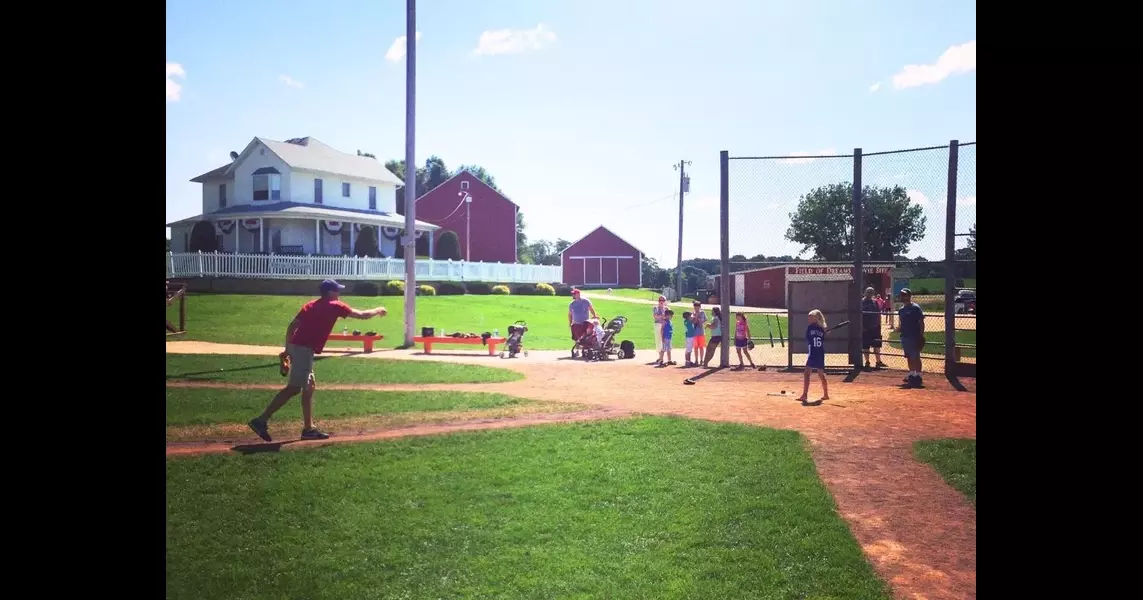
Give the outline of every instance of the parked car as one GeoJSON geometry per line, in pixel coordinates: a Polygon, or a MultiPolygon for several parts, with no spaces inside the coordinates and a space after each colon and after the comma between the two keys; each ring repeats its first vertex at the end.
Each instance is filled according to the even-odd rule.
{"type": "Polygon", "coordinates": [[[961,314],[969,313],[976,314],[976,294],[975,289],[958,289],[954,301],[954,313],[961,314]]]}

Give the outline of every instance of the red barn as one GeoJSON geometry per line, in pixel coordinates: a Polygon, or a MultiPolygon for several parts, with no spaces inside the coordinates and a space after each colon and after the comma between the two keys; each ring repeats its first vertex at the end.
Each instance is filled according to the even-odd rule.
{"type": "Polygon", "coordinates": [[[574,286],[595,287],[641,287],[642,263],[642,252],[601,225],[584,237],[567,247],[561,254],[563,273],[563,283],[574,286]]]}
{"type": "MultiPolygon", "coordinates": [[[[788,308],[788,296],[787,283],[793,281],[852,281],[852,263],[803,263],[767,267],[736,272],[732,272],[730,305],[775,308],[788,308]]],[[[864,263],[864,286],[872,286],[878,294],[891,292],[894,265],[886,263],[864,263]]],[[[719,284],[719,275],[713,276],[716,292],[719,284]]]]}
{"type": "Polygon", "coordinates": [[[441,228],[434,233],[433,248],[437,247],[441,235],[446,231],[456,232],[459,242],[461,260],[508,263],[517,263],[516,215],[520,207],[466,170],[460,172],[416,200],[416,220],[437,225],[441,228]],[[465,194],[472,200],[466,207],[465,194]]]}

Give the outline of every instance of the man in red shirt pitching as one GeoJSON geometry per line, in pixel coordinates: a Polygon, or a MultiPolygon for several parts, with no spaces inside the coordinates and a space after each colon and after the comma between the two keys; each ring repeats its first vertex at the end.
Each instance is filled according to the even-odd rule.
{"type": "Polygon", "coordinates": [[[285,349],[290,361],[289,382],[275,397],[261,415],[249,422],[249,427],[262,439],[267,442],[272,441],[267,425],[272,415],[294,396],[301,392],[304,424],[301,438],[307,440],[326,439],[330,436],[314,427],[312,419],[312,398],[317,385],[312,371],[316,353],[320,354],[338,318],[370,319],[376,316],[384,316],[388,313],[383,306],[364,311],[357,311],[338,299],[343,286],[332,280],[324,280],[320,286],[321,297],[305,304],[287,327],[285,349]]]}

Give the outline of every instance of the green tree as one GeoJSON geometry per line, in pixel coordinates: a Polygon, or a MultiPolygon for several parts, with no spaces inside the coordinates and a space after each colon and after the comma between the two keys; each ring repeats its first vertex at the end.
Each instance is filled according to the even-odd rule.
{"type": "Polygon", "coordinates": [[[971,228],[970,227],[968,238],[968,247],[972,252],[974,259],[976,254],[976,225],[975,222],[971,228]]]}
{"type": "Polygon", "coordinates": [[[460,261],[462,258],[458,235],[455,231],[445,230],[440,235],[436,244],[434,258],[440,260],[447,260],[460,261]]]}
{"type": "MultiPolygon", "coordinates": [[[[364,226],[357,234],[355,242],[354,255],[361,257],[376,257],[380,255],[377,236],[377,232],[374,226],[364,226]]],[[[345,226],[352,226],[350,223],[345,226]]]]}
{"type": "Polygon", "coordinates": [[[526,225],[522,211],[517,210],[516,215],[516,234],[518,257],[519,257],[521,248],[522,249],[528,246],[528,239],[525,233],[525,229],[526,225]]]}
{"type": "Polygon", "coordinates": [[[642,286],[649,288],[659,288],[667,286],[669,281],[670,273],[660,267],[655,259],[643,254],[642,257],[642,286]]]}
{"type": "MultiPolygon", "coordinates": [[[[852,207],[852,183],[847,182],[819,187],[802,196],[795,212],[790,214],[791,223],[785,238],[803,245],[803,252],[812,250],[816,259],[835,261],[852,260],[853,256],[854,221],[852,207]]],[[[926,219],[920,206],[912,204],[903,186],[881,187],[865,186],[862,192],[864,211],[864,258],[870,260],[890,260],[895,255],[904,253],[910,244],[924,238],[926,219]]]]}
{"type": "Polygon", "coordinates": [[[189,238],[189,252],[214,252],[218,250],[217,241],[214,224],[209,221],[199,221],[192,228],[189,238]]]}
{"type": "Polygon", "coordinates": [[[372,158],[376,160],[376,156],[374,154],[367,152],[362,152],[361,150],[357,150],[357,156],[372,158]]]}

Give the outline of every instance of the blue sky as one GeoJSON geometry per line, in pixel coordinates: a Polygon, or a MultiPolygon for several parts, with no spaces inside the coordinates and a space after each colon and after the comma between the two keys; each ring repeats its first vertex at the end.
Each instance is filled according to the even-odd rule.
{"type": "MultiPolygon", "coordinates": [[[[465,163],[483,165],[524,212],[530,239],[577,239],[602,223],[665,265],[674,265],[677,240],[677,160],[690,159],[691,192],[685,196],[684,257],[718,256],[719,150],[738,156],[866,152],[976,140],[975,4],[899,0],[774,2],[763,0],[626,0],[614,3],[601,0],[422,0],[417,13],[417,162],[435,153],[451,167],[465,163]]],[[[405,30],[405,1],[167,0],[167,222],[201,212],[201,187],[188,179],[225,163],[256,135],[278,140],[309,135],[343,151],[368,150],[382,160],[404,157],[404,60],[389,51],[405,30]]],[[[731,163],[732,254],[796,254],[799,248],[781,238],[799,193],[853,172],[849,161],[821,159],[769,165],[731,163]]],[[[930,234],[908,252],[937,258],[943,251],[945,153],[924,153],[866,159],[865,183],[899,183],[926,209],[930,234]]],[[[957,226],[965,231],[975,220],[975,149],[963,150],[957,226]]]]}

